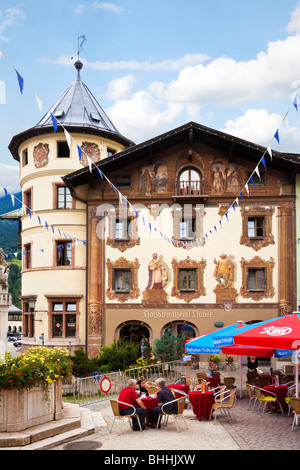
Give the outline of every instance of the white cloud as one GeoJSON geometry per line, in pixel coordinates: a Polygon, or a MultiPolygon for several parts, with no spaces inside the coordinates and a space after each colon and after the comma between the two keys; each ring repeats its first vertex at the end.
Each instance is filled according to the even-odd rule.
{"type": "Polygon", "coordinates": [[[95,1],[91,4],[79,4],[75,7],[74,12],[76,16],[81,16],[87,9],[88,11],[95,10],[103,10],[107,12],[112,13],[122,14],[124,10],[116,4],[107,2],[102,2],[100,3],[96,1],[95,1]]]}
{"type": "MultiPolygon", "coordinates": [[[[82,58],[80,59],[85,67],[97,70],[107,71],[111,70],[120,71],[124,70],[137,71],[174,71],[181,70],[186,67],[207,61],[210,58],[204,54],[187,54],[177,59],[167,59],[160,61],[154,61],[150,59],[142,62],[135,60],[104,62],[98,61],[94,62],[90,62],[82,58]]],[[[54,62],[59,65],[66,66],[71,66],[72,64],[69,56],[60,55],[54,62]]],[[[43,57],[39,61],[46,62],[51,62],[51,59],[43,57]]]]}
{"type": "Polygon", "coordinates": [[[298,127],[287,125],[288,121],[283,121],[283,116],[276,113],[268,113],[268,111],[264,109],[249,109],[242,115],[232,120],[227,121],[224,128],[221,131],[235,136],[267,147],[269,145],[279,151],[286,152],[294,152],[299,154],[300,144],[300,132],[298,127]],[[274,135],[277,129],[279,129],[279,136],[280,144],[278,145],[274,137],[274,135]]]}
{"type": "Polygon", "coordinates": [[[108,100],[112,100],[114,101],[126,98],[130,95],[132,88],[136,81],[134,75],[129,75],[124,77],[117,79],[112,80],[107,86],[106,97],[108,100]]]}
{"type": "Polygon", "coordinates": [[[284,96],[290,92],[294,80],[300,76],[300,62],[297,57],[300,46],[300,36],[290,36],[283,40],[268,43],[267,52],[260,52],[254,60],[236,62],[234,59],[221,57],[210,61],[207,65],[199,64],[182,69],[177,78],[166,85],[160,83],[152,84],[151,91],[157,98],[167,101],[177,101],[202,104],[216,104],[222,106],[245,103],[260,99],[272,99],[284,96]]]}
{"type": "Polygon", "coordinates": [[[300,7],[297,7],[293,12],[291,16],[291,19],[287,27],[287,29],[288,33],[292,34],[294,33],[299,34],[300,32],[300,7]]]}
{"type": "Polygon", "coordinates": [[[263,109],[249,109],[242,115],[232,120],[228,120],[225,125],[225,128],[221,129],[221,131],[235,136],[240,138],[258,143],[262,145],[268,145],[276,130],[280,125],[282,118],[280,115],[275,113],[269,114],[267,110],[263,109]]]}
{"type": "Polygon", "coordinates": [[[123,13],[123,9],[117,5],[112,3],[104,2],[100,3],[95,1],[92,5],[92,8],[98,9],[102,9],[109,12],[116,13],[123,13]]]}
{"type": "Polygon", "coordinates": [[[16,8],[7,8],[3,13],[0,9],[0,41],[4,41],[6,42],[10,39],[3,33],[5,33],[7,29],[12,27],[18,25],[21,20],[25,19],[25,15],[24,11],[20,8],[18,7],[14,7],[16,8]]]}
{"type": "Polygon", "coordinates": [[[131,96],[129,99],[116,101],[111,107],[107,109],[107,113],[121,133],[126,136],[137,142],[145,140],[161,133],[166,126],[169,127],[178,116],[183,112],[184,108],[183,104],[173,103],[162,104],[157,101],[147,92],[143,91],[139,91],[131,96]]]}
{"type": "Polygon", "coordinates": [[[19,166],[15,165],[4,164],[0,163],[0,186],[1,188],[5,187],[9,193],[16,193],[20,191],[19,176],[19,166]]]}

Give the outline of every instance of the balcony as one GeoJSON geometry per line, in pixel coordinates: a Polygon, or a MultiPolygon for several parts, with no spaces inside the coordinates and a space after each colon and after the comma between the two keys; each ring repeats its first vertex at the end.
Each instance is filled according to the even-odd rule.
{"type": "Polygon", "coordinates": [[[200,197],[205,198],[209,196],[206,193],[207,180],[203,179],[195,181],[184,181],[180,180],[175,182],[174,195],[173,197],[200,197]]]}

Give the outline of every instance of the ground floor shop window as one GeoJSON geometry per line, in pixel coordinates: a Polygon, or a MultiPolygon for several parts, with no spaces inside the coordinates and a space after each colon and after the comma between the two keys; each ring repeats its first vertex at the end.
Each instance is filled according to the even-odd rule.
{"type": "Polygon", "coordinates": [[[53,338],[73,338],[78,336],[78,323],[79,305],[79,301],[69,301],[65,300],[59,301],[60,300],[50,302],[50,317],[51,319],[50,324],[51,332],[49,336],[53,338]]]}

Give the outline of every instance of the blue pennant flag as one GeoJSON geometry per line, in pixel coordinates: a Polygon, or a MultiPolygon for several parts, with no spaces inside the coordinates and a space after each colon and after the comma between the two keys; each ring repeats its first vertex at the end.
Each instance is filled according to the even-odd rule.
{"type": "Polygon", "coordinates": [[[52,115],[54,114],[50,113],[53,125],[54,131],[54,133],[56,133],[58,124],[56,118],[52,115]]]}
{"type": "Polygon", "coordinates": [[[2,188],[4,189],[5,197],[7,198],[8,197],[8,193],[6,188],[2,188]]]}
{"type": "Polygon", "coordinates": [[[243,200],[243,195],[241,190],[240,195],[243,200]]]}
{"type": "Polygon", "coordinates": [[[79,159],[81,162],[82,151],[79,145],[77,145],[78,155],[79,155],[79,159]]]}
{"type": "Polygon", "coordinates": [[[97,167],[97,169],[103,181],[103,175],[100,169],[97,167]]]}
{"type": "Polygon", "coordinates": [[[297,98],[297,96],[296,96],[293,102],[293,104],[296,110],[298,111],[297,98]]]}
{"type": "Polygon", "coordinates": [[[19,86],[20,88],[20,92],[23,93],[24,80],[22,76],[20,75],[16,69],[15,69],[18,79],[19,86]]]}
{"type": "Polygon", "coordinates": [[[253,185],[254,186],[255,186],[252,176],[250,176],[250,180],[253,185]]]}
{"type": "Polygon", "coordinates": [[[28,207],[28,212],[31,219],[31,211],[28,207]]]}
{"type": "Polygon", "coordinates": [[[277,129],[274,135],[274,136],[278,143],[279,145],[279,130],[277,129]]]}
{"type": "Polygon", "coordinates": [[[266,165],[264,157],[262,157],[261,161],[263,164],[265,168],[266,171],[266,165]]]}
{"type": "Polygon", "coordinates": [[[37,216],[38,218],[39,223],[41,226],[41,220],[39,216],[37,216]]]}

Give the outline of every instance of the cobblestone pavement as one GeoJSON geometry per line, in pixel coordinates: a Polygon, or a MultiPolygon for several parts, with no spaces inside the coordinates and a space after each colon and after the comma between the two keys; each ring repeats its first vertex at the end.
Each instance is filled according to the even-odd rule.
{"type": "MultiPolygon", "coordinates": [[[[182,421],[178,420],[180,433],[178,433],[173,419],[171,417],[167,427],[162,426],[160,430],[148,429],[142,432],[132,432],[127,421],[124,422],[122,435],[118,435],[121,423],[116,421],[112,433],[109,432],[113,418],[110,406],[107,402],[90,405],[91,410],[100,412],[103,418],[103,427],[97,428],[96,433],[82,439],[101,442],[102,446],[99,450],[167,450],[256,450],[300,450],[300,424],[292,430],[293,412],[289,416],[267,411],[264,414],[248,410],[249,398],[247,392],[243,388],[243,397],[239,399],[239,372],[225,375],[235,375],[237,379],[236,383],[238,392],[234,407],[234,419],[230,420],[223,417],[218,418],[215,424],[211,421],[198,420],[190,409],[184,411],[188,430],[182,421]]],[[[55,449],[63,449],[63,445],[55,449]]],[[[245,379],[246,372],[242,372],[245,379]]]]}

